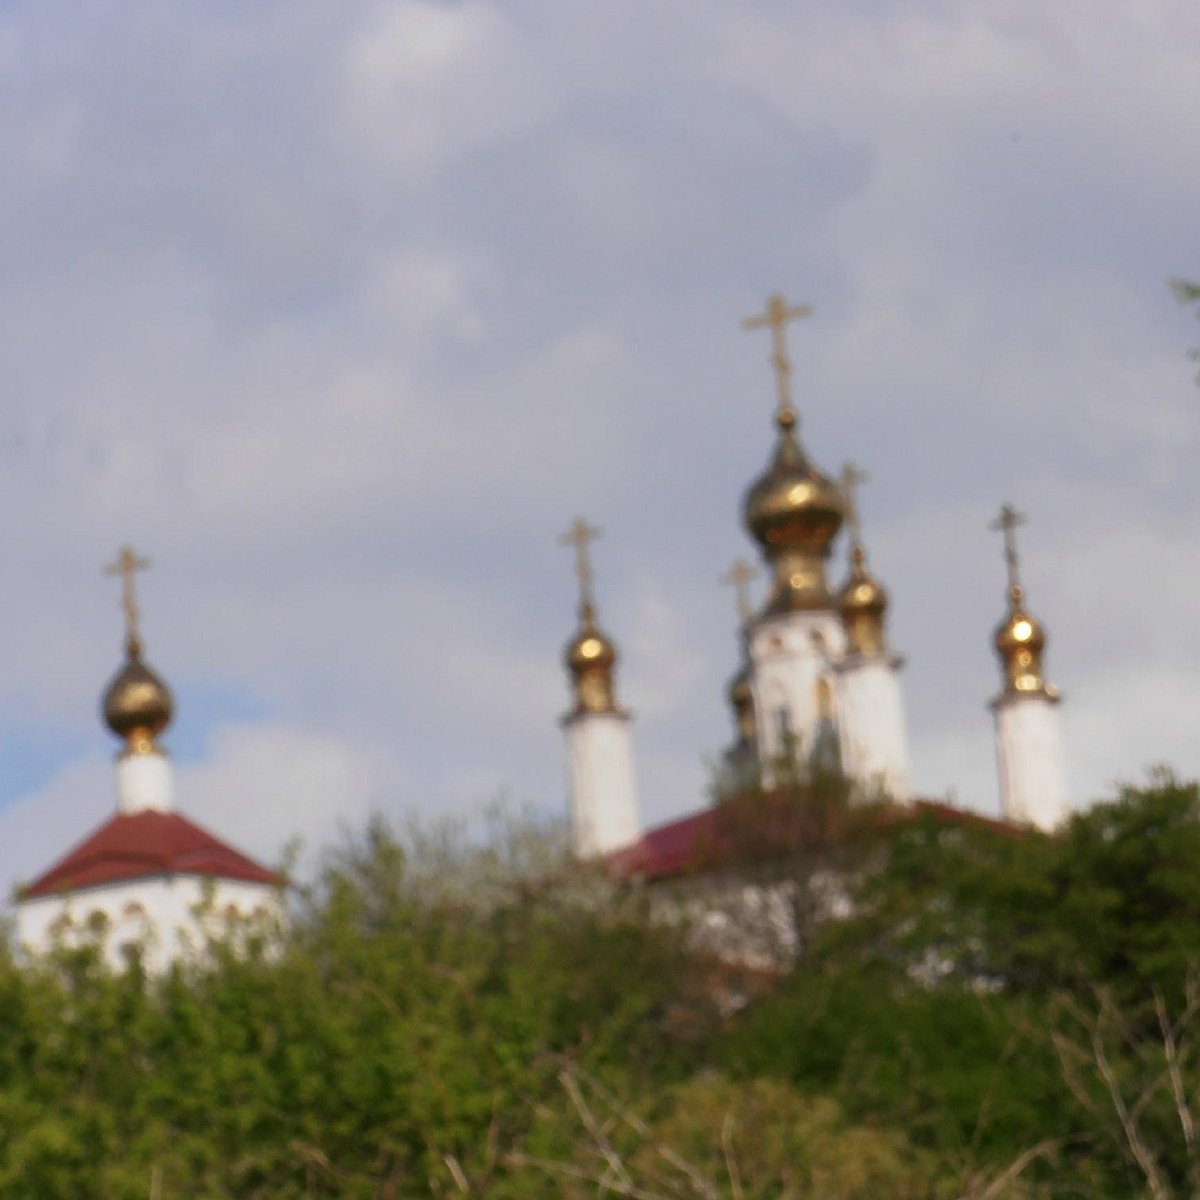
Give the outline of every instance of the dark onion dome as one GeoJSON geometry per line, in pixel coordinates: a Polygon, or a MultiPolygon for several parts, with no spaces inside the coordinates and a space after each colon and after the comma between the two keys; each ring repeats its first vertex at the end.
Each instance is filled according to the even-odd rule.
{"type": "Polygon", "coordinates": [[[735,721],[739,742],[752,743],[756,742],[756,722],[751,681],[751,668],[749,662],[744,660],[740,668],[730,681],[727,688],[727,696],[734,713],[735,721]]]}
{"type": "Polygon", "coordinates": [[[828,608],[831,603],[823,567],[846,513],[840,488],[809,461],[794,434],[795,414],[787,409],[777,417],[780,432],[775,454],[765,473],[749,488],[744,501],[744,523],[774,568],[774,580],[763,615],[828,608]]]}
{"type": "Polygon", "coordinates": [[[153,749],[157,738],[169,724],[173,713],[173,700],[167,685],[141,660],[140,647],[131,643],[128,659],[112,679],[102,696],[102,711],[105,722],[116,735],[124,739],[130,751],[144,752],[153,749]]]}

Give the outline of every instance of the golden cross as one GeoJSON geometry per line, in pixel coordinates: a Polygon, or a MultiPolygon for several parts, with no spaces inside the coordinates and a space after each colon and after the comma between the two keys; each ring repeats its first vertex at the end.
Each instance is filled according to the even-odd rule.
{"type": "Polygon", "coordinates": [[[743,559],[739,558],[734,560],[728,572],[717,581],[724,586],[732,586],[735,590],[737,612],[743,624],[747,623],[753,615],[753,608],[749,593],[749,583],[758,577],[758,571],[743,559]]]}
{"type": "Polygon", "coordinates": [[[601,536],[601,530],[588,524],[582,517],[575,517],[567,531],[559,537],[559,544],[574,546],[576,554],[576,573],[579,580],[581,609],[590,610],[593,604],[592,584],[593,578],[588,545],[601,536]]]}
{"type": "Polygon", "coordinates": [[[122,577],[122,607],[126,622],[127,646],[131,654],[140,653],[139,620],[135,589],[135,575],[137,571],[149,568],[151,561],[136,554],[131,547],[125,546],[119,551],[116,561],[103,569],[106,575],[118,576],[122,577]]]}
{"type": "Polygon", "coordinates": [[[840,479],[841,487],[845,503],[847,520],[852,546],[857,549],[861,549],[861,528],[857,496],[859,485],[869,481],[870,475],[851,461],[843,465],[840,479]]]}
{"type": "Polygon", "coordinates": [[[743,322],[743,328],[749,330],[771,328],[773,353],[770,360],[775,369],[777,386],[778,415],[782,422],[785,413],[793,416],[790,391],[790,375],[791,365],[787,356],[785,328],[791,321],[809,316],[813,311],[810,305],[789,305],[781,295],[775,294],[769,298],[764,313],[747,318],[743,322]]]}
{"type": "Polygon", "coordinates": [[[1015,533],[1017,527],[1026,522],[1026,517],[1020,513],[1010,504],[1006,503],[1002,507],[997,518],[989,524],[989,529],[996,531],[1003,531],[1005,542],[1005,557],[1008,573],[1009,590],[1015,599],[1020,597],[1019,565],[1015,533]]]}

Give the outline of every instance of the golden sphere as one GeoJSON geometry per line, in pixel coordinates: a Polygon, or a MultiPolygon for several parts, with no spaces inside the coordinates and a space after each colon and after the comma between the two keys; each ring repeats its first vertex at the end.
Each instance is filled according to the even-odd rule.
{"type": "Polygon", "coordinates": [[[567,644],[564,650],[564,661],[569,671],[575,674],[598,669],[611,669],[615,664],[617,656],[615,646],[602,632],[593,626],[580,630],[567,644]]]}
{"type": "Polygon", "coordinates": [[[860,567],[850,577],[838,596],[838,606],[843,616],[851,616],[857,614],[880,616],[886,611],[888,600],[886,591],[882,584],[860,567]]]}
{"type": "Polygon", "coordinates": [[[746,527],[769,554],[779,551],[796,550],[825,557],[842,523],[844,514],[843,502],[839,488],[808,461],[788,426],[782,426],[775,456],[765,473],[751,486],[745,496],[743,513],[746,527]]]}
{"type": "Polygon", "coordinates": [[[103,694],[102,709],[105,722],[114,733],[130,742],[137,741],[151,743],[169,725],[173,712],[173,699],[165,683],[135,655],[129,659],[113,678],[103,694]]]}
{"type": "Polygon", "coordinates": [[[1046,637],[1043,627],[1017,604],[995,629],[994,644],[999,654],[1007,660],[1016,656],[1033,658],[1041,653],[1045,647],[1046,637]]]}

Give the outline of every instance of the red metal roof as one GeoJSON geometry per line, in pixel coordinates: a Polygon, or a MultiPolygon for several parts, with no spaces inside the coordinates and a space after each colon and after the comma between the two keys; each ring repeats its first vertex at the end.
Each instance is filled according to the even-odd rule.
{"type": "Polygon", "coordinates": [[[275,885],[282,881],[279,876],[232,848],[179,813],[148,810],[133,814],[116,814],[21,892],[22,898],[27,899],[113,883],[166,875],[189,875],[275,885]]]}
{"type": "MultiPolygon", "coordinates": [[[[617,875],[651,881],[680,875],[733,860],[748,847],[742,832],[732,828],[719,805],[714,805],[650,830],[638,841],[610,856],[608,863],[617,875]]],[[[928,816],[942,822],[990,828],[998,832],[1013,834],[1020,831],[1017,826],[939,801],[915,800],[909,808],[896,808],[891,820],[928,816]]],[[[768,799],[767,805],[756,809],[742,809],[742,814],[761,821],[760,838],[750,838],[758,842],[778,834],[785,846],[790,835],[800,832],[786,803],[774,804],[768,799]]],[[[739,821],[738,811],[730,811],[730,820],[739,821]]]]}

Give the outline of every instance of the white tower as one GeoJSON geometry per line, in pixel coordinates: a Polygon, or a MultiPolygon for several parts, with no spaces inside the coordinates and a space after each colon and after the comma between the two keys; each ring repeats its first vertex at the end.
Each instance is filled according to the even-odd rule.
{"type": "Polygon", "coordinates": [[[851,573],[837,600],[847,640],[847,655],[836,665],[840,740],[843,769],[868,797],[881,794],[896,802],[906,802],[911,796],[909,758],[899,674],[904,659],[887,649],[884,621],[888,600],[884,587],[868,573],[857,512],[856,489],[868,476],[849,463],[842,472],[842,490],[851,538],[851,573]]]}
{"type": "Polygon", "coordinates": [[[564,660],[572,679],[573,707],[562,719],[566,741],[568,785],[574,853],[581,859],[603,857],[638,840],[641,834],[631,752],[629,714],[616,701],[613,676],[618,653],[614,644],[596,625],[588,544],[601,533],[578,517],[559,541],[574,547],[580,589],[579,628],[564,650],[564,660]]]}
{"type": "Polygon", "coordinates": [[[1003,690],[990,704],[994,713],[1002,811],[1006,819],[1049,830],[1061,824],[1068,810],[1058,709],[1061,694],[1044,679],[1042,661],[1046,638],[1044,628],[1023,609],[1023,590],[1020,584],[1014,531],[1025,519],[1007,504],[991,527],[1004,532],[1009,588],[1009,611],[995,631],[994,642],[1003,670],[1003,690]]]}
{"type": "Polygon", "coordinates": [[[752,666],[751,684],[760,756],[766,775],[782,758],[836,768],[840,757],[834,666],[846,651],[843,629],[826,582],[825,563],[844,516],[840,490],[808,460],[795,433],[797,418],[790,398],[790,369],[783,336],[787,322],[811,313],[807,306],[789,307],[781,296],[772,296],[765,312],[744,322],[747,329],[770,328],[773,340],[772,363],[776,372],[778,442],[767,471],[749,488],[744,501],[744,523],[760,546],[771,575],[770,591],[763,610],[749,628],[749,653],[752,666]]]}

